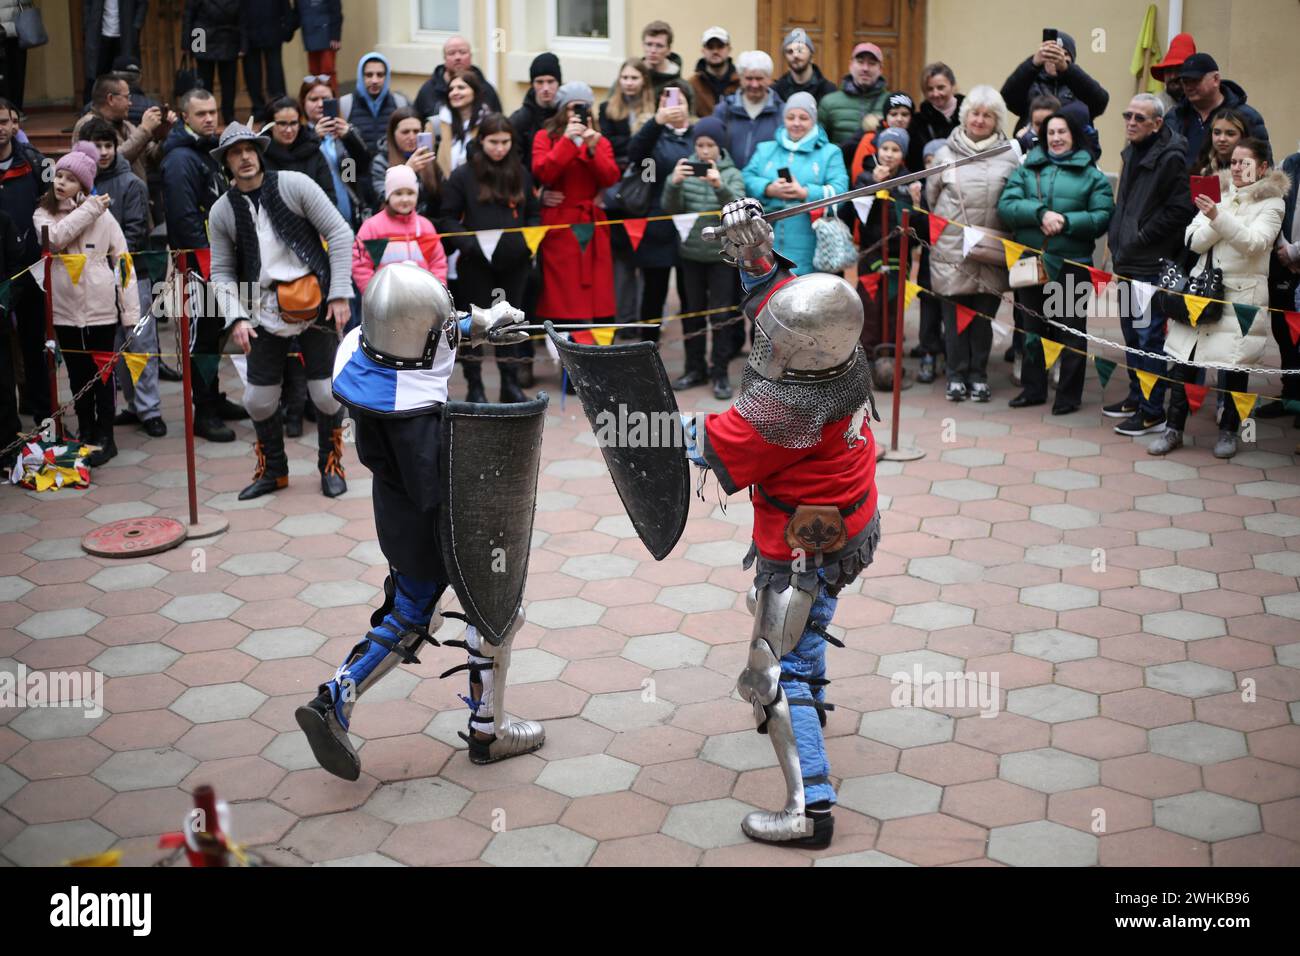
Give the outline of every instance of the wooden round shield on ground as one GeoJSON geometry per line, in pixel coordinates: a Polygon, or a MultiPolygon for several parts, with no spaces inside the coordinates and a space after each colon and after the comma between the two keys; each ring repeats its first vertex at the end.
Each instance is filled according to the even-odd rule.
{"type": "Polygon", "coordinates": [[[115,521],[100,527],[85,535],[82,540],[82,549],[92,555],[109,558],[122,558],[156,554],[178,546],[187,537],[185,525],[173,518],[149,516],[115,521]]]}

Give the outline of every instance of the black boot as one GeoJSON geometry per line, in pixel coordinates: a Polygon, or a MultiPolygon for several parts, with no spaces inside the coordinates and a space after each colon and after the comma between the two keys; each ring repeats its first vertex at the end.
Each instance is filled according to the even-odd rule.
{"type": "Polygon", "coordinates": [[[282,403],[286,436],[292,438],[302,437],[304,412],[308,397],[306,374],[301,362],[296,357],[289,357],[286,362],[282,391],[283,396],[282,403]]]}
{"type": "Polygon", "coordinates": [[[257,439],[255,450],[257,463],[253,482],[244,488],[238,495],[239,500],[249,500],[288,487],[288,462],[285,450],[282,417],[278,409],[270,418],[254,422],[257,439]]]}
{"type": "Polygon", "coordinates": [[[100,447],[86,457],[86,464],[93,468],[101,466],[116,457],[118,452],[115,443],[111,422],[109,425],[100,427],[98,436],[94,443],[100,447]]]}
{"type": "Polygon", "coordinates": [[[343,454],[342,409],[329,416],[317,410],[318,456],[318,468],[321,474],[321,488],[324,495],[330,498],[338,497],[348,491],[342,462],[343,454]]]}
{"type": "Polygon", "coordinates": [[[500,403],[519,403],[529,401],[528,397],[523,391],[518,382],[517,373],[518,365],[499,363],[498,367],[501,381],[500,403]]]}
{"type": "Polygon", "coordinates": [[[481,361],[473,360],[464,363],[462,367],[468,387],[465,401],[471,403],[487,403],[488,399],[482,383],[481,361]]]}

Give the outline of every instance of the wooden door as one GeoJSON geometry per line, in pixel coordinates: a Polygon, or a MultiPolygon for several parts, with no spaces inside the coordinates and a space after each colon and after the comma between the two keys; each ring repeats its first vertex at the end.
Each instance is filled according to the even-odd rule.
{"type": "Polygon", "coordinates": [[[825,76],[837,85],[847,72],[852,49],[859,42],[871,42],[880,47],[884,56],[883,69],[891,90],[903,89],[918,98],[920,73],[925,63],[925,32],[926,0],[758,0],[758,35],[760,43],[773,57],[778,77],[787,71],[781,52],[782,41],[790,29],[802,26],[816,46],[815,61],[825,76]]]}

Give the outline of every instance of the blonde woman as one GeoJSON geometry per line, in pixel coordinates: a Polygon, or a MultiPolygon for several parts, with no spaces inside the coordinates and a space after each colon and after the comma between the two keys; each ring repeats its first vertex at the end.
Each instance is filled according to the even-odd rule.
{"type": "Polygon", "coordinates": [[[609,97],[599,106],[599,124],[614,150],[615,158],[621,170],[626,166],[629,140],[645,122],[653,117],[657,109],[653,87],[648,70],[641,59],[627,59],[622,65],[609,97]]]}

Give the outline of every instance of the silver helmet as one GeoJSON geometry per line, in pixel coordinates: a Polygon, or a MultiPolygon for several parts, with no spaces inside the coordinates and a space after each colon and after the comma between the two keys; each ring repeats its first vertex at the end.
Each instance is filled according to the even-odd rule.
{"type": "Polygon", "coordinates": [[[366,354],[381,364],[398,369],[431,369],[441,335],[456,316],[455,304],[445,285],[429,272],[413,263],[400,262],[384,267],[371,280],[362,298],[363,311],[361,345],[366,354]]]}
{"type": "Polygon", "coordinates": [[[853,363],[863,323],[863,308],[857,293],[846,280],[828,273],[812,273],[796,277],[776,289],[764,304],[755,320],[753,342],[747,364],[757,375],[770,381],[823,381],[842,375],[853,363]]]}

